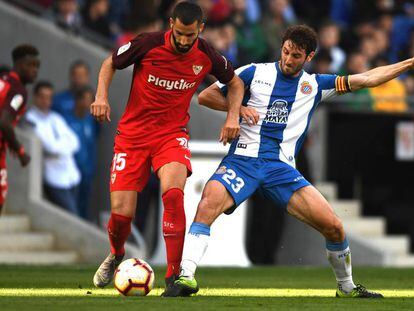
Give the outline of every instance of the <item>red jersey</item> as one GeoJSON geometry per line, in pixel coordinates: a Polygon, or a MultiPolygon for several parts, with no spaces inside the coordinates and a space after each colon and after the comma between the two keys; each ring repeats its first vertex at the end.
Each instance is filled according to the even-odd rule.
{"type": "Polygon", "coordinates": [[[167,134],[182,131],[186,126],[189,120],[189,115],[188,111],[191,99],[196,90],[207,74],[212,74],[222,83],[226,84],[234,77],[234,71],[232,65],[203,39],[197,39],[190,51],[184,54],[180,54],[175,51],[171,43],[170,38],[172,30],[166,32],[146,33],[139,35],[134,39],[114,52],[112,58],[115,69],[123,69],[134,63],[133,77],[127,106],[118,126],[118,135],[124,138],[145,141],[167,134]]]}
{"type": "MultiPolygon", "coordinates": [[[[23,84],[21,83],[20,78],[16,72],[12,71],[0,77],[0,114],[7,109],[13,117],[13,125],[15,126],[19,120],[23,115],[26,109],[27,96],[27,92],[23,84]]],[[[3,138],[2,132],[0,132],[0,152],[5,152],[6,144],[3,138]]]]}

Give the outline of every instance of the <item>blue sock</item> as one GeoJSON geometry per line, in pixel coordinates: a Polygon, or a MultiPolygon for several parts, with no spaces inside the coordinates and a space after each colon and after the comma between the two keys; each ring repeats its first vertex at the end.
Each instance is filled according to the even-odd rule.
{"type": "Polygon", "coordinates": [[[207,225],[202,223],[197,222],[193,222],[190,227],[189,232],[190,234],[197,235],[205,235],[210,236],[210,226],[207,225]]]}
{"type": "Polygon", "coordinates": [[[326,241],[326,248],[330,251],[342,251],[346,249],[349,245],[346,236],[344,240],[345,241],[339,242],[334,242],[327,240],[326,241]]]}

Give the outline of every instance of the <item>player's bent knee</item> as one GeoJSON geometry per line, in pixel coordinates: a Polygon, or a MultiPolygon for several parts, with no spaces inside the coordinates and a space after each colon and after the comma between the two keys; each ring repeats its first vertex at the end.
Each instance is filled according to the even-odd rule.
{"type": "Polygon", "coordinates": [[[130,217],[133,217],[135,213],[136,206],[136,202],[133,201],[128,198],[124,198],[121,196],[117,196],[115,197],[111,197],[111,212],[117,214],[130,217]]]}
{"type": "Polygon", "coordinates": [[[342,222],[339,218],[335,216],[332,220],[329,225],[325,227],[323,233],[326,239],[333,242],[342,242],[345,238],[345,234],[342,222]]]}

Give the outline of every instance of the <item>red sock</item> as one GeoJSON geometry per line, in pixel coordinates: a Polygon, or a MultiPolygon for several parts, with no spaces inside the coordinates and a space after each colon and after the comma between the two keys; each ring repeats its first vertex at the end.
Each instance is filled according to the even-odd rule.
{"type": "Polygon", "coordinates": [[[167,278],[173,275],[178,275],[181,261],[186,227],[186,221],[184,207],[184,194],[182,190],[178,188],[173,188],[166,191],[162,196],[164,206],[163,221],[163,232],[166,245],[167,259],[167,271],[165,277],[167,278]]]}
{"type": "Polygon", "coordinates": [[[112,213],[108,223],[108,232],[111,249],[111,253],[117,256],[124,255],[125,252],[124,245],[131,231],[131,222],[133,218],[117,214],[112,213]]]}

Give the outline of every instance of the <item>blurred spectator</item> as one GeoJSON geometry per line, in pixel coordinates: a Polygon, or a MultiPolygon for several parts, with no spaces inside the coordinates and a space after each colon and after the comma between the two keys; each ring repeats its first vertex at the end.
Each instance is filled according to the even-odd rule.
{"type": "Polygon", "coordinates": [[[263,24],[263,28],[266,38],[267,44],[269,48],[269,60],[273,61],[280,59],[280,51],[282,36],[287,27],[290,26],[293,21],[286,18],[285,12],[288,10],[289,4],[288,0],[269,0],[267,8],[264,15],[263,24]]]}
{"type": "Polygon", "coordinates": [[[399,15],[394,17],[393,22],[392,33],[391,31],[390,53],[391,55],[390,62],[395,62],[399,60],[398,57],[399,51],[403,50],[407,45],[410,40],[411,31],[414,27],[414,21],[413,10],[410,8],[413,7],[413,4],[407,4],[406,10],[405,14],[399,15]]]}
{"type": "Polygon", "coordinates": [[[74,108],[75,103],[74,94],[80,89],[90,84],[90,69],[88,64],[81,60],[77,60],[71,64],[69,72],[69,76],[70,84],[69,89],[63,91],[55,95],[53,99],[53,103],[52,110],[57,112],[64,116],[64,115],[72,113],[74,108]]]}
{"type": "Polygon", "coordinates": [[[301,21],[315,28],[319,27],[320,22],[326,20],[329,16],[331,5],[331,1],[327,0],[312,0],[311,2],[308,0],[293,0],[291,1],[294,11],[301,21]]]}
{"type": "Polygon", "coordinates": [[[379,56],[384,57],[388,59],[388,53],[387,53],[389,46],[389,37],[387,31],[383,29],[379,28],[374,31],[373,35],[373,39],[375,40],[377,47],[377,51],[379,56]]]}
{"type": "Polygon", "coordinates": [[[78,151],[79,147],[79,142],[76,136],[60,115],[50,110],[52,102],[53,88],[49,82],[38,82],[34,88],[34,106],[27,112],[26,119],[35,126],[34,131],[42,143],[44,154],[43,172],[44,184],[44,191],[46,196],[50,201],[75,214],[78,215],[77,200],[78,192],[78,188],[80,181],[80,174],[74,159],[74,153],[78,151]]]}
{"type": "Polygon", "coordinates": [[[312,62],[312,72],[316,73],[325,74],[333,73],[331,70],[332,58],[329,50],[323,49],[319,49],[312,62]]]}
{"type": "Polygon", "coordinates": [[[213,1],[209,0],[210,4],[208,4],[206,0],[202,0],[201,5],[204,10],[206,10],[205,13],[209,22],[213,24],[222,23],[229,19],[232,15],[233,6],[232,4],[232,0],[217,0],[213,1]]]}
{"type": "MultiPolygon", "coordinates": [[[[406,94],[403,82],[397,79],[393,79],[385,83],[374,88],[369,89],[371,95],[374,101],[373,106],[373,110],[377,111],[388,112],[402,112],[407,111],[408,107],[405,100],[406,94]]],[[[374,62],[374,67],[384,66],[389,64],[386,58],[379,58],[374,62]]]]}
{"type": "MultiPolygon", "coordinates": [[[[355,110],[372,110],[372,99],[370,95],[369,89],[365,88],[353,92],[352,94],[347,94],[343,95],[343,99],[347,102],[347,106],[355,110]]],[[[369,70],[369,66],[367,58],[365,55],[359,52],[352,52],[348,57],[346,63],[346,72],[344,73],[349,75],[361,73],[369,70]]]]}
{"type": "Polygon", "coordinates": [[[247,11],[246,9],[247,15],[247,19],[249,23],[255,23],[259,22],[261,15],[260,6],[258,0],[246,0],[246,5],[247,11]]]}
{"type": "Polygon", "coordinates": [[[109,5],[109,0],[87,0],[84,7],[82,11],[83,25],[85,28],[89,30],[99,34],[106,38],[111,38],[111,33],[108,15],[109,5]]]}
{"type": "Polygon", "coordinates": [[[406,95],[410,98],[410,102],[412,103],[414,98],[414,78],[413,74],[407,74],[405,77],[405,79],[403,81],[405,87],[406,95]]]}
{"type": "Polygon", "coordinates": [[[90,113],[90,106],[94,100],[94,92],[92,88],[88,87],[84,87],[76,91],[75,96],[75,106],[73,111],[64,116],[67,123],[76,135],[81,146],[75,156],[76,163],[81,175],[81,181],[79,189],[78,208],[81,217],[85,219],[90,219],[89,206],[89,201],[93,179],[96,170],[97,152],[98,124],[90,113]]]}
{"type": "Polygon", "coordinates": [[[76,0],[57,0],[53,8],[50,9],[46,12],[45,17],[46,18],[53,22],[60,27],[66,30],[70,31],[74,33],[79,33],[82,23],[81,17],[78,11],[78,5],[76,0]]]}
{"type": "Polygon", "coordinates": [[[352,19],[353,0],[331,0],[330,17],[333,20],[341,27],[347,27],[351,25],[352,19]]]}
{"type": "Polygon", "coordinates": [[[125,21],[127,20],[127,16],[130,14],[131,10],[131,1],[129,0],[110,0],[110,7],[108,16],[110,24],[111,32],[114,33],[120,33],[121,31],[125,26],[125,21]]]}
{"type": "Polygon", "coordinates": [[[39,5],[43,8],[45,9],[49,8],[53,5],[54,1],[55,0],[31,0],[31,2],[33,2],[39,5]]]}
{"type": "Polygon", "coordinates": [[[211,27],[207,27],[203,34],[203,38],[210,42],[213,46],[216,49],[222,54],[229,60],[231,61],[234,66],[238,66],[238,48],[236,40],[236,30],[233,24],[226,22],[225,24],[217,26],[211,27]]]}
{"type": "Polygon", "coordinates": [[[373,36],[367,36],[363,38],[362,38],[359,49],[361,52],[366,58],[369,63],[372,63],[379,54],[380,50],[379,52],[378,46],[373,36]]]}
{"type": "Polygon", "coordinates": [[[337,25],[333,22],[325,22],[319,30],[319,44],[320,48],[328,50],[331,56],[332,60],[330,67],[330,72],[338,72],[345,62],[346,56],[344,51],[339,47],[340,35],[340,31],[337,25]]]}
{"type": "Polygon", "coordinates": [[[140,19],[135,19],[130,21],[127,26],[127,30],[122,33],[117,39],[116,46],[119,47],[126,44],[134,38],[141,33],[149,32],[153,32],[160,31],[162,27],[162,20],[150,17],[144,17],[140,19]]]}
{"type": "Polygon", "coordinates": [[[268,50],[265,35],[261,25],[254,23],[249,23],[246,17],[246,0],[233,0],[233,13],[232,18],[236,28],[237,34],[237,42],[239,50],[238,64],[245,64],[253,62],[261,62],[266,60],[268,55],[268,50]]]}

